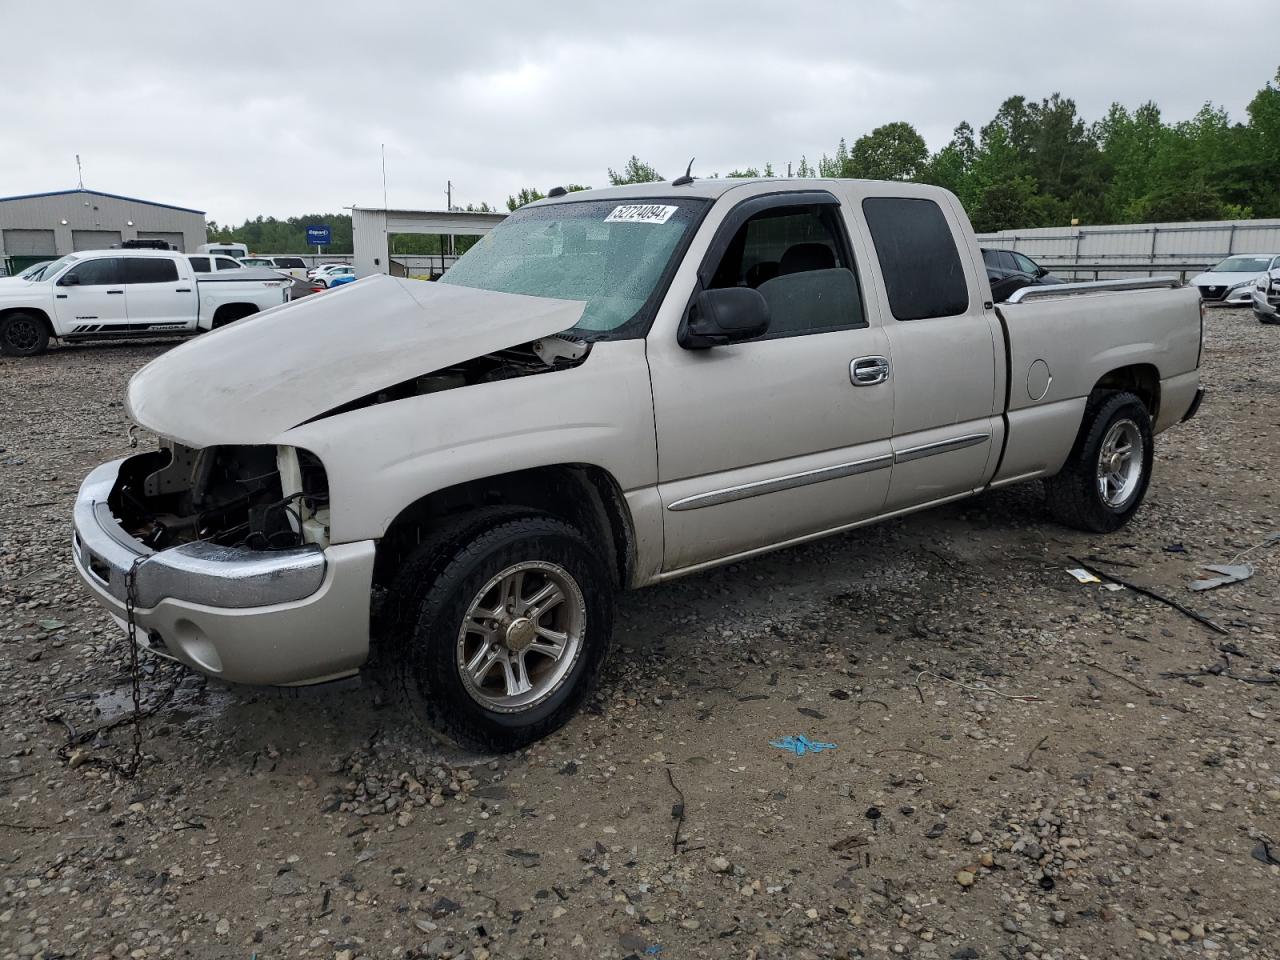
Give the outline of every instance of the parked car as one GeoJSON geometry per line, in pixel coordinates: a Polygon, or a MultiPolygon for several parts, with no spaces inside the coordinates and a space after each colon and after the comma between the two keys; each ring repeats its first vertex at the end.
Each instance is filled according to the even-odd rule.
{"type": "Polygon", "coordinates": [[[335,296],[315,296],[274,310],[272,323],[249,323],[168,351],[139,371],[128,385],[126,411],[140,427],[162,438],[159,449],[102,465],[83,482],[75,509],[75,566],[93,594],[152,651],[231,682],[296,685],[344,677],[360,669],[376,636],[414,714],[455,741],[486,750],[515,750],[565,723],[597,679],[610,643],[615,589],[642,587],[1036,477],[1045,479],[1051,515],[1081,531],[1114,532],[1139,510],[1151,478],[1156,435],[1197,412],[1204,321],[1197,293],[1175,281],[1145,280],[1024,288],[995,310],[976,239],[955,195],[935,186],[853,180],[684,180],[571,193],[518,209],[434,284],[374,274],[335,296]]]}
{"type": "Polygon", "coordinates": [[[311,273],[309,278],[317,285],[321,287],[327,287],[331,279],[338,276],[355,276],[355,270],[353,266],[346,264],[326,264],[317,268],[311,273]]]}
{"type": "Polygon", "coordinates": [[[273,256],[253,256],[242,258],[241,262],[246,266],[271,269],[297,280],[307,280],[309,272],[305,262],[300,256],[273,256]]]}
{"type": "Polygon", "coordinates": [[[1205,303],[1233,306],[1247,306],[1251,303],[1254,281],[1261,273],[1266,273],[1280,265],[1280,254],[1249,254],[1228,257],[1206,272],[1198,275],[1189,282],[1198,289],[1205,303]]]}
{"type": "Polygon", "coordinates": [[[289,281],[265,271],[242,270],[197,275],[185,254],[143,250],[103,250],[70,254],[49,265],[38,280],[0,286],[0,352],[16,357],[43,353],[52,337],[68,342],[193,334],[224,325],[287,301],[289,281]]]}
{"type": "Polygon", "coordinates": [[[198,274],[203,274],[222,271],[243,269],[245,265],[233,257],[222,255],[194,254],[186,256],[194,272],[198,274]]]}
{"type": "Polygon", "coordinates": [[[335,274],[329,280],[327,285],[331,288],[336,287],[355,282],[358,278],[352,273],[335,274]]]}
{"type": "Polygon", "coordinates": [[[1256,277],[1251,293],[1251,303],[1255,317],[1261,322],[1267,324],[1280,324],[1280,266],[1256,277]]]}
{"type": "Polygon", "coordinates": [[[54,260],[45,260],[30,265],[16,274],[9,276],[0,276],[0,282],[30,281],[38,279],[43,272],[54,260]]]}
{"type": "Polygon", "coordinates": [[[982,255],[995,302],[1003,302],[1015,291],[1025,286],[1059,284],[1065,282],[1025,255],[1013,250],[988,248],[982,248],[982,255]]]}

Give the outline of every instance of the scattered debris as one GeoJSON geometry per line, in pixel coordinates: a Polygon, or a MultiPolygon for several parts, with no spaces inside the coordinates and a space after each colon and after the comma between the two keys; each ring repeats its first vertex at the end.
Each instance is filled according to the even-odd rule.
{"type": "Polygon", "coordinates": [[[962,683],[946,676],[928,671],[921,671],[918,675],[916,681],[917,688],[921,678],[928,676],[970,691],[985,694],[991,694],[1008,700],[1022,702],[1045,702],[1042,698],[1036,695],[1010,695],[986,686],[962,683]]]}
{"type": "Polygon", "coordinates": [[[1133,591],[1165,604],[1220,634],[1226,635],[1230,632],[1210,619],[1165,596],[1150,588],[1141,586],[1115,575],[1091,568],[1075,557],[1068,557],[1074,562],[1093,573],[1107,578],[1133,591]]]}
{"type": "Polygon", "coordinates": [[[789,736],[779,739],[769,741],[770,745],[793,753],[799,757],[807,753],[814,753],[836,749],[837,745],[833,743],[811,741],[803,735],[789,736]]]}
{"type": "Polygon", "coordinates": [[[1216,577],[1199,579],[1188,585],[1189,589],[1196,591],[1210,590],[1222,586],[1247,580],[1254,575],[1255,569],[1252,564],[1205,564],[1201,568],[1220,575],[1216,577]]]}
{"type": "Polygon", "coordinates": [[[1101,583],[1102,580],[1087,570],[1082,568],[1068,568],[1066,572],[1075,578],[1080,584],[1094,584],[1101,583]]]}

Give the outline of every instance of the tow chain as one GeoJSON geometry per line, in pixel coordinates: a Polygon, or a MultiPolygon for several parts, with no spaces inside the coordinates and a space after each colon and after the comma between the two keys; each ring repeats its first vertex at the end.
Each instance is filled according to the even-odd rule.
{"type": "Polygon", "coordinates": [[[137,602],[137,571],[147,557],[143,555],[135,558],[126,574],[126,599],[125,603],[127,626],[126,630],[129,650],[129,669],[133,710],[132,719],[132,757],[127,767],[122,767],[120,773],[130,780],[137,774],[142,762],[142,720],[140,675],[138,655],[137,627],[135,617],[137,602]]]}

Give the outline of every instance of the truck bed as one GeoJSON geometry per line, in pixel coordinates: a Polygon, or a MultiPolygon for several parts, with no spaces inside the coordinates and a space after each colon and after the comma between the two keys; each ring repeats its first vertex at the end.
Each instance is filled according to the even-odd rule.
{"type": "Polygon", "coordinates": [[[1199,293],[1170,277],[1022,288],[996,307],[1006,343],[1005,445],[992,486],[1058,472],[1069,453],[1080,425],[1089,393],[1104,376],[1119,370],[1133,382],[1116,384],[1154,391],[1156,402],[1152,428],[1158,433],[1180,421],[1193,402],[1199,381],[1197,372],[1202,336],[1199,293]]]}

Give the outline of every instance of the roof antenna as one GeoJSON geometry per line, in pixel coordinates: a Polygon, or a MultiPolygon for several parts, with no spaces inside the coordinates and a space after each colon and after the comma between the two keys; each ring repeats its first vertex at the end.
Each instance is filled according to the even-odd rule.
{"type": "Polygon", "coordinates": [[[691,158],[686,171],[684,175],[672,181],[672,186],[685,186],[693,183],[695,178],[691,174],[692,164],[696,158],[691,158]]]}

